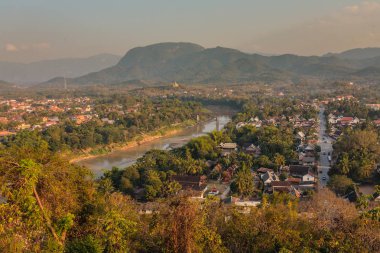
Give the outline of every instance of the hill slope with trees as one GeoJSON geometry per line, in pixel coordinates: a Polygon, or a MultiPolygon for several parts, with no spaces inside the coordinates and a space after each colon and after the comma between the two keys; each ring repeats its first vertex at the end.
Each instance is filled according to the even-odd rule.
{"type": "Polygon", "coordinates": [[[120,83],[135,80],[147,80],[153,82],[169,82],[176,81],[186,83],[239,83],[260,81],[269,82],[283,81],[288,82],[295,82],[301,78],[322,79],[378,79],[379,75],[375,72],[366,70],[379,67],[379,59],[375,58],[366,58],[368,52],[362,53],[362,57],[348,57],[332,54],[320,57],[316,56],[302,56],[292,55],[266,56],[245,53],[234,49],[218,47],[206,49],[193,43],[174,43],[161,43],[132,49],[114,66],[70,80],[74,84],[107,84],[120,83]]]}

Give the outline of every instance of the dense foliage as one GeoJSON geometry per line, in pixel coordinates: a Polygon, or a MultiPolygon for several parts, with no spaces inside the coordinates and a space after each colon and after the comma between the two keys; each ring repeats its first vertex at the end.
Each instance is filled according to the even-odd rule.
{"type": "Polygon", "coordinates": [[[357,129],[355,130],[348,130],[342,137],[338,139],[334,146],[334,152],[337,157],[337,161],[331,172],[333,174],[337,173],[348,176],[356,181],[366,181],[373,178],[377,163],[380,162],[380,148],[378,135],[376,131],[369,129],[361,130],[357,129]]]}
{"type": "MultiPolygon", "coordinates": [[[[360,215],[355,207],[326,190],[317,194],[310,200],[300,203],[286,194],[264,196],[261,207],[252,209],[248,213],[232,207],[222,205],[211,198],[203,202],[192,201],[184,196],[170,197],[150,208],[153,214],[138,212],[147,208],[133,201],[129,197],[118,192],[106,178],[95,183],[87,170],[69,164],[49,151],[47,143],[34,134],[20,138],[8,148],[2,148],[0,152],[0,162],[1,166],[0,181],[2,186],[0,194],[6,199],[0,205],[0,251],[5,252],[168,252],[353,252],[376,252],[380,246],[380,224],[374,211],[360,215]]],[[[129,172],[130,178],[139,179],[135,170],[129,172]]]]}
{"type": "Polygon", "coordinates": [[[217,144],[218,138],[226,138],[219,132],[214,132],[207,136],[203,136],[193,139],[186,145],[182,148],[175,149],[171,151],[153,150],[149,151],[142,157],[137,160],[137,163],[123,170],[116,168],[104,174],[103,179],[110,180],[115,188],[121,191],[146,200],[152,200],[159,198],[171,196],[179,191],[182,187],[176,182],[170,181],[170,177],[175,174],[188,175],[202,175],[209,172],[209,168],[206,167],[205,163],[206,159],[218,157],[220,150],[217,149],[217,144]],[[144,191],[142,196],[133,191],[140,188],[144,191]],[[212,138],[217,138],[216,140],[212,138]]]}
{"type": "Polygon", "coordinates": [[[335,111],[335,110],[344,116],[355,117],[366,119],[368,116],[369,111],[367,107],[363,104],[355,100],[345,100],[341,101],[338,101],[329,103],[328,110],[327,109],[328,112],[335,111]]]}

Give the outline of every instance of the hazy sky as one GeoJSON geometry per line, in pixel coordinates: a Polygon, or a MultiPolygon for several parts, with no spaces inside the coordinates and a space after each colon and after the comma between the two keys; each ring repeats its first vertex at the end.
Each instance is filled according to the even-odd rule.
{"type": "Polygon", "coordinates": [[[275,54],[282,53],[294,53],[304,55],[323,54],[327,52],[335,52],[357,47],[380,47],[380,1],[329,0],[180,0],[63,0],[0,0],[0,60],[27,62],[38,60],[66,57],[83,57],[105,52],[124,55],[127,50],[137,46],[169,41],[183,41],[197,43],[205,47],[225,46],[235,48],[248,52],[259,52],[275,54]]]}

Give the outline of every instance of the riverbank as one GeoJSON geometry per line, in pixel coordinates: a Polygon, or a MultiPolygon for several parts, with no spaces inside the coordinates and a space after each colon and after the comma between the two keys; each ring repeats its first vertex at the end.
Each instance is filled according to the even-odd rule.
{"type": "Polygon", "coordinates": [[[104,172],[113,168],[114,167],[125,168],[133,164],[147,152],[153,149],[162,150],[167,150],[176,147],[183,146],[193,138],[207,134],[213,131],[222,129],[231,119],[231,117],[227,115],[220,115],[206,122],[204,122],[191,127],[187,127],[182,129],[176,133],[166,137],[161,137],[145,143],[141,143],[133,148],[122,150],[114,151],[108,154],[87,159],[76,163],[77,164],[89,168],[96,176],[100,177],[104,172]]]}
{"type": "Polygon", "coordinates": [[[71,159],[74,163],[88,168],[99,178],[104,172],[113,168],[113,167],[124,168],[134,164],[138,158],[143,156],[147,152],[152,149],[167,150],[175,147],[179,147],[184,145],[193,138],[210,133],[214,130],[222,130],[226,124],[231,121],[232,116],[236,113],[236,110],[231,109],[231,107],[219,106],[206,108],[212,112],[209,118],[200,122],[191,121],[186,123],[184,122],[175,126],[171,126],[160,131],[156,131],[146,135],[134,138],[134,141],[129,141],[128,143],[120,144],[116,146],[112,145],[112,147],[106,150],[99,147],[99,149],[91,152],[87,151],[86,154],[77,155],[71,159]]]}
{"type": "Polygon", "coordinates": [[[140,135],[135,137],[131,140],[125,143],[113,144],[107,145],[109,146],[100,147],[93,149],[89,149],[85,151],[82,151],[82,154],[78,155],[71,154],[72,158],[68,158],[70,163],[76,163],[90,159],[109,155],[113,152],[118,151],[124,151],[156,140],[161,138],[168,137],[175,135],[183,131],[187,128],[197,124],[187,121],[176,126],[172,126],[168,128],[160,129],[153,132],[140,135]]]}

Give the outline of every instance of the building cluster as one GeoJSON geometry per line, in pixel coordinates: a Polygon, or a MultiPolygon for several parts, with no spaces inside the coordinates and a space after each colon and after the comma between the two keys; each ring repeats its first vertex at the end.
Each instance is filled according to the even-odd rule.
{"type": "MultiPolygon", "coordinates": [[[[337,112],[333,112],[329,114],[327,119],[330,126],[331,136],[332,138],[336,139],[340,136],[342,132],[342,128],[349,127],[353,127],[365,121],[365,119],[359,119],[358,117],[352,116],[342,115],[341,113],[337,112]]],[[[341,101],[353,100],[358,101],[354,96],[350,95],[346,95],[342,96],[338,96],[321,101],[319,101],[323,104],[329,104],[330,102],[341,101]]],[[[380,104],[372,103],[374,104],[365,104],[365,105],[369,110],[376,111],[380,111],[380,104]]],[[[380,127],[380,119],[376,119],[372,121],[372,122],[375,126],[380,127]]]]}
{"type": "Polygon", "coordinates": [[[330,102],[341,101],[356,100],[356,98],[352,95],[340,95],[335,97],[329,98],[325,100],[319,101],[323,104],[329,104],[330,102]]]}
{"type": "MultiPolygon", "coordinates": [[[[315,150],[308,150],[308,152],[313,153],[313,158],[309,164],[297,163],[292,164],[275,169],[262,167],[256,170],[252,169],[251,172],[255,189],[264,194],[286,193],[292,195],[297,198],[302,198],[309,195],[310,192],[316,190],[317,186],[317,177],[314,173],[315,155],[315,150]]],[[[230,193],[230,184],[234,181],[234,176],[239,167],[236,163],[225,168],[219,163],[211,161],[207,161],[206,166],[212,168],[211,172],[208,176],[204,175],[200,176],[180,175],[172,176],[172,180],[178,182],[181,186],[183,191],[190,192],[193,198],[202,199],[210,195],[219,197],[225,204],[230,204],[242,207],[247,211],[251,207],[257,206],[262,202],[259,196],[246,199],[240,198],[230,193]],[[217,175],[216,179],[213,175],[217,175]]],[[[222,143],[219,147],[227,156],[239,151],[246,152],[243,147],[238,147],[237,143],[222,143]]]]}
{"type": "Polygon", "coordinates": [[[44,129],[58,124],[69,118],[78,124],[81,124],[95,117],[93,109],[94,108],[93,103],[89,97],[79,97],[79,98],[65,99],[20,99],[16,100],[12,99],[8,100],[4,99],[0,101],[0,123],[1,129],[0,136],[5,136],[14,134],[22,130],[27,130],[44,129]]]}
{"type": "Polygon", "coordinates": [[[327,121],[329,125],[329,133],[330,137],[336,140],[343,132],[344,128],[349,127],[353,127],[361,123],[365,122],[365,119],[360,119],[356,117],[355,117],[340,115],[337,113],[330,113],[327,117],[327,121]]]}
{"type": "MultiPolygon", "coordinates": [[[[270,125],[277,124],[289,123],[297,130],[293,137],[298,145],[296,151],[300,159],[291,161],[289,165],[280,167],[276,169],[262,167],[258,169],[251,169],[254,188],[264,194],[287,193],[291,194],[298,198],[308,196],[309,192],[317,189],[317,178],[315,174],[315,166],[317,165],[318,153],[316,143],[319,136],[315,133],[318,127],[318,123],[315,118],[307,119],[302,118],[300,115],[289,117],[278,117],[272,122],[273,118],[261,120],[257,117],[253,117],[246,122],[238,122],[235,127],[238,128],[249,125],[259,128],[266,124],[270,125]]],[[[220,197],[224,203],[231,204],[248,208],[259,205],[261,201],[260,197],[252,197],[249,199],[242,199],[231,194],[229,187],[234,180],[235,173],[240,167],[236,164],[232,164],[226,167],[219,162],[208,160],[205,165],[212,171],[206,176],[174,176],[172,179],[176,181],[181,185],[183,190],[190,190],[194,198],[203,199],[207,196],[211,195],[220,197]]],[[[222,157],[230,157],[240,152],[251,155],[256,158],[260,157],[263,154],[260,146],[253,143],[246,143],[242,144],[221,142],[218,146],[222,157]]]]}
{"type": "Polygon", "coordinates": [[[98,120],[104,124],[114,124],[115,120],[106,116],[112,114],[118,117],[130,113],[134,113],[139,110],[140,104],[138,103],[132,106],[125,108],[121,105],[102,104],[101,107],[97,107],[96,102],[87,97],[77,97],[79,98],[45,99],[0,99],[0,138],[13,135],[22,130],[43,130],[48,128],[65,122],[70,121],[77,125],[80,125],[92,120],[98,120]]]}
{"type": "Polygon", "coordinates": [[[272,125],[274,126],[287,125],[291,124],[293,128],[304,128],[309,129],[313,128],[317,126],[317,122],[315,118],[306,119],[302,117],[302,116],[298,114],[299,115],[289,116],[284,116],[286,115],[270,117],[260,120],[257,116],[255,117],[250,118],[248,121],[244,122],[238,122],[236,125],[236,129],[238,129],[246,126],[250,126],[254,127],[259,128],[272,125]]]}
{"type": "Polygon", "coordinates": [[[306,191],[315,190],[316,188],[316,181],[317,177],[314,175],[312,166],[305,165],[290,165],[288,166],[282,166],[277,173],[272,169],[264,168],[260,168],[257,170],[257,174],[264,186],[264,193],[272,194],[276,192],[280,192],[287,193],[291,194],[298,198],[302,196],[306,191]]]}
{"type": "Polygon", "coordinates": [[[380,104],[366,104],[366,107],[370,109],[370,110],[379,111],[380,109],[380,104]]]}

